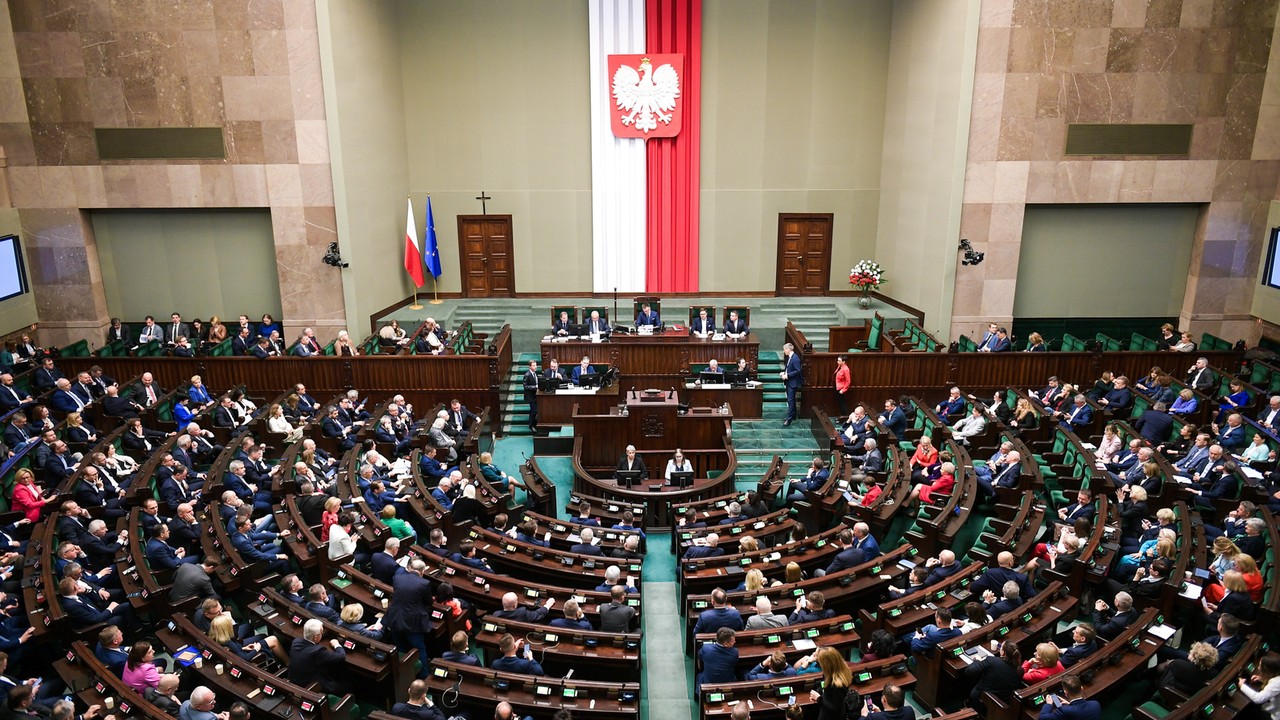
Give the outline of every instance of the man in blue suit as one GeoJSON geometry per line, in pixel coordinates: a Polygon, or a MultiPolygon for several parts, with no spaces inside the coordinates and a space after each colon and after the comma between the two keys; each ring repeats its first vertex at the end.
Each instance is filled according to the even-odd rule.
{"type": "MultiPolygon", "coordinates": [[[[1216,626],[1218,634],[1207,637],[1202,641],[1217,649],[1219,657],[1214,670],[1221,670],[1242,647],[1244,641],[1238,634],[1240,625],[1239,620],[1231,615],[1225,613],[1219,616],[1216,626]]],[[[1163,662],[1174,659],[1187,659],[1189,651],[1164,645],[1158,651],[1158,658],[1163,662]]]]}
{"type": "Polygon", "coordinates": [[[685,553],[683,557],[687,559],[692,559],[718,557],[725,554],[724,548],[718,548],[719,535],[710,532],[705,538],[705,545],[691,545],[685,553]]]}
{"type": "Polygon", "coordinates": [[[290,571],[287,554],[281,553],[272,554],[257,547],[247,534],[252,528],[252,519],[248,516],[241,516],[236,519],[236,530],[230,537],[231,543],[246,562],[253,563],[261,561],[267,563],[268,571],[283,575],[290,571]]]}
{"type": "Polygon", "coordinates": [[[1063,692],[1062,696],[1050,695],[1041,710],[1039,716],[1039,720],[1100,720],[1102,713],[1100,702],[1093,700],[1085,700],[1082,696],[1082,683],[1077,675],[1064,675],[1061,681],[1063,692]]]}
{"type": "Polygon", "coordinates": [[[504,672],[541,676],[545,674],[542,667],[532,659],[532,647],[521,640],[517,640],[511,633],[506,633],[500,639],[500,649],[503,655],[492,662],[493,669],[504,672]],[[518,657],[517,652],[523,650],[523,657],[518,657]]]}
{"type": "Polygon", "coordinates": [[[1035,596],[1035,592],[1025,573],[1014,569],[1015,558],[1011,552],[1003,551],[997,557],[997,567],[987,569],[972,585],[970,589],[973,594],[982,595],[984,591],[1002,592],[1005,583],[1011,580],[1016,582],[1020,589],[1020,596],[1025,599],[1035,596]]]}
{"type": "Polygon", "coordinates": [[[862,564],[865,558],[863,550],[853,547],[854,535],[852,529],[846,528],[838,534],[838,539],[841,549],[826,568],[815,569],[815,576],[820,577],[862,564]]]}
{"type": "Polygon", "coordinates": [[[715,332],[715,325],[714,318],[710,317],[705,308],[699,310],[697,317],[692,320],[691,324],[690,333],[694,335],[705,336],[715,332]]]}
{"type": "Polygon", "coordinates": [[[894,399],[890,398],[885,401],[885,411],[878,416],[881,423],[885,425],[899,440],[904,439],[907,426],[907,418],[894,399]]]}
{"type": "Polygon", "coordinates": [[[1220,428],[1214,423],[1213,428],[1220,432],[1216,442],[1229,452],[1239,452],[1249,443],[1245,436],[1242,416],[1238,413],[1233,413],[1227,417],[1226,424],[1220,428]]]}
{"type": "Polygon", "coordinates": [[[879,556],[882,552],[877,540],[871,535],[869,525],[864,522],[857,522],[853,527],[853,547],[862,550],[865,558],[869,560],[879,556]]]}
{"type": "Polygon", "coordinates": [[[948,416],[955,415],[963,413],[965,406],[965,401],[963,396],[959,387],[952,387],[947,398],[938,404],[935,408],[935,410],[941,420],[945,423],[948,421],[948,416]]]}
{"type": "Polygon", "coordinates": [[[736,310],[732,310],[729,314],[728,318],[725,324],[724,331],[727,335],[734,336],[746,335],[749,331],[747,323],[743,320],[739,319],[739,315],[736,310]]]}
{"type": "Polygon", "coordinates": [[[391,537],[386,541],[383,551],[373,554],[371,558],[371,574],[375,579],[388,584],[392,584],[395,576],[405,571],[397,562],[397,556],[400,545],[400,538],[391,537]]]}
{"type": "Polygon", "coordinates": [[[58,585],[59,601],[65,613],[75,628],[83,628],[99,623],[105,623],[115,626],[132,626],[136,623],[131,606],[127,603],[110,602],[104,610],[98,608],[79,596],[78,584],[72,578],[63,578],[58,585]]]}
{"type": "Polygon", "coordinates": [[[1092,408],[1088,405],[1086,397],[1082,394],[1077,394],[1074,399],[1074,405],[1070,411],[1054,411],[1053,418],[1059,420],[1059,424],[1063,429],[1073,432],[1088,425],[1092,420],[1092,408]]]}
{"type": "Polygon", "coordinates": [[[76,393],[72,392],[70,382],[65,378],[61,378],[56,381],[56,388],[50,397],[50,404],[53,409],[62,413],[78,412],[83,410],[88,403],[80,398],[76,393]]]}
{"type": "Polygon", "coordinates": [[[962,633],[959,628],[953,627],[951,613],[947,608],[938,608],[935,612],[935,622],[927,625],[916,632],[909,640],[911,653],[926,653],[932,651],[941,643],[958,636],[962,633]]]}
{"type": "Polygon", "coordinates": [[[785,368],[779,375],[785,382],[787,401],[787,413],[782,426],[790,426],[797,416],[796,395],[803,382],[803,371],[800,357],[791,343],[787,343],[782,347],[785,361],[785,368]]]}
{"type": "Polygon", "coordinates": [[[597,371],[591,366],[589,357],[584,356],[579,365],[574,367],[571,374],[571,380],[574,385],[579,385],[581,377],[586,374],[593,374],[597,371]]]}
{"type": "Polygon", "coordinates": [[[656,326],[660,325],[659,313],[652,310],[649,303],[644,303],[641,308],[640,312],[637,316],[635,324],[637,327],[646,326],[656,326]]]}
{"type": "Polygon", "coordinates": [[[698,689],[707,684],[717,684],[737,681],[736,666],[740,654],[736,646],[736,632],[728,627],[722,627],[716,631],[716,640],[712,643],[704,643],[699,650],[699,656],[702,661],[703,669],[697,679],[698,689]]]}
{"type": "Polygon", "coordinates": [[[1072,630],[1073,645],[1061,651],[1060,660],[1064,667],[1069,667],[1091,655],[1098,649],[1094,627],[1088,623],[1081,623],[1072,630]]]}
{"type": "Polygon", "coordinates": [[[999,327],[996,323],[991,323],[978,344],[978,351],[991,351],[997,340],[999,327]]]}
{"type": "Polygon", "coordinates": [[[694,628],[694,634],[717,632],[724,627],[734,631],[742,631],[745,626],[740,613],[737,609],[728,605],[727,593],[721,588],[715,588],[711,595],[713,607],[700,613],[694,628]]]}
{"type": "Polygon", "coordinates": [[[1198,433],[1193,446],[1189,449],[1184,457],[1173,464],[1174,469],[1186,477],[1193,477],[1202,472],[1210,460],[1210,444],[1211,438],[1208,433],[1198,433]]]}
{"type": "Polygon", "coordinates": [[[1128,380],[1126,376],[1119,376],[1114,379],[1113,388],[1106,393],[1103,397],[1098,400],[1099,404],[1114,412],[1125,410],[1132,404],[1132,392],[1127,388],[1128,380]]]}

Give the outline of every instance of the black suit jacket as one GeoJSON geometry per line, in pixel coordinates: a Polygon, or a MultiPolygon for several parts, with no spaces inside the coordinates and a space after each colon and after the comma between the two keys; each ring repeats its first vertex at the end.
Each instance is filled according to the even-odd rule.
{"type": "Polygon", "coordinates": [[[293,640],[287,674],[290,681],[303,686],[318,682],[325,692],[337,695],[345,694],[346,683],[341,679],[345,665],[345,652],[340,645],[336,650],[325,644],[313,643],[299,637],[293,640]]]}
{"type": "Polygon", "coordinates": [[[404,573],[394,577],[392,584],[394,593],[384,618],[384,626],[392,632],[409,633],[429,633],[433,626],[430,618],[433,602],[433,596],[430,581],[414,573],[404,573]]]}

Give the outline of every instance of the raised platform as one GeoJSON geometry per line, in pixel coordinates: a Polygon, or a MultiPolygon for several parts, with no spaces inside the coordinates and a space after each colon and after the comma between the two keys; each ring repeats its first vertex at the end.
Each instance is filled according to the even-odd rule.
{"type": "MultiPolygon", "coordinates": [[[[783,342],[787,323],[792,322],[824,350],[829,325],[860,324],[877,312],[884,316],[890,328],[898,327],[911,313],[880,300],[875,300],[869,309],[860,309],[855,296],[817,297],[729,297],[709,295],[698,297],[663,298],[663,318],[670,323],[686,323],[687,307],[699,305],[750,307],[751,329],[760,339],[762,349],[779,349],[783,342]]],[[[429,296],[422,295],[423,310],[412,310],[404,306],[378,318],[379,324],[394,318],[411,333],[424,318],[431,317],[450,328],[469,320],[478,332],[493,333],[505,323],[511,323],[514,352],[538,352],[542,337],[548,333],[551,325],[550,308],[561,305],[603,305],[613,310],[613,298],[578,296],[524,298],[444,299],[437,305],[428,304],[429,296]]],[[[641,294],[620,294],[617,303],[619,314],[631,321],[632,298],[641,294]]]]}

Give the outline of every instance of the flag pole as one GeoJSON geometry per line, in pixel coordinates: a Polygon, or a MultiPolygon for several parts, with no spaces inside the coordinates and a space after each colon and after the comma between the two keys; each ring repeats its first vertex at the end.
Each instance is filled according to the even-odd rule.
{"type": "Polygon", "coordinates": [[[428,302],[433,305],[437,305],[442,304],[442,300],[438,299],[438,279],[433,274],[433,299],[428,302]]]}

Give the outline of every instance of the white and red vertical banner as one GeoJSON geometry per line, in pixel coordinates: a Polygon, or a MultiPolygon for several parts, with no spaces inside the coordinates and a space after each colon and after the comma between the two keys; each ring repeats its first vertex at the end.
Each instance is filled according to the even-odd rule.
{"type": "Polygon", "coordinates": [[[591,109],[593,265],[593,291],[600,292],[620,291],[630,293],[645,291],[646,243],[646,163],[645,140],[617,137],[612,132],[613,101],[610,90],[609,55],[639,53],[645,50],[645,0],[589,0],[591,109]]]}
{"type": "Polygon", "coordinates": [[[701,28],[702,0],[590,0],[592,134],[594,291],[692,292],[698,290],[698,266],[701,28]]]}

